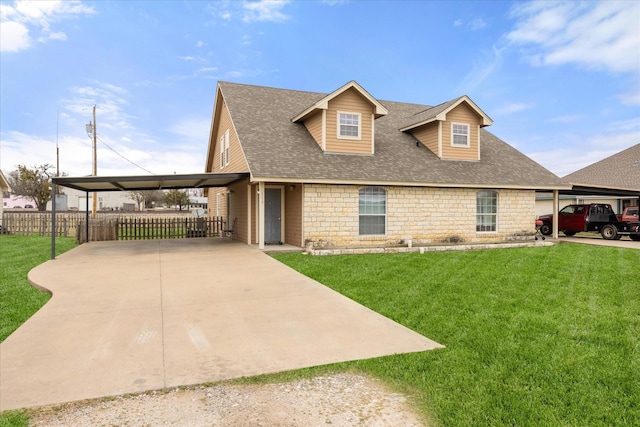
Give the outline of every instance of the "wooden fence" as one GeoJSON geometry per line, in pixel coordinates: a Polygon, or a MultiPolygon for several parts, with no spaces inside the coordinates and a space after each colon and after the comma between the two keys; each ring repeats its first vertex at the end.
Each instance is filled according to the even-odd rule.
{"type": "MultiPolygon", "coordinates": [[[[225,225],[222,217],[195,217],[189,214],[175,214],[171,215],[153,214],[126,214],[98,213],[97,218],[89,218],[89,241],[104,240],[131,240],[181,238],[196,237],[215,237],[221,235],[225,225]]],[[[52,213],[40,212],[4,212],[2,218],[2,231],[10,234],[51,236],[52,230],[52,213]]],[[[62,212],[56,214],[55,235],[63,237],[76,237],[77,241],[82,242],[86,241],[86,213],[62,212]]]]}

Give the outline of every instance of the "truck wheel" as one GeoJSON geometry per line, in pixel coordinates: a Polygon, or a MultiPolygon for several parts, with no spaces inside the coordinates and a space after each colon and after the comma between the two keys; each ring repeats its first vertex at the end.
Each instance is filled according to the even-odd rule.
{"type": "Polygon", "coordinates": [[[552,233],[552,227],[550,223],[544,222],[540,227],[539,231],[540,231],[541,234],[546,235],[551,235],[552,233]]]}
{"type": "Polygon", "coordinates": [[[617,230],[614,225],[608,224],[601,229],[601,234],[603,239],[608,240],[614,240],[617,236],[617,230]]]}
{"type": "Polygon", "coordinates": [[[640,235],[630,235],[631,240],[636,241],[640,241],[640,235]]]}
{"type": "Polygon", "coordinates": [[[565,231],[562,232],[566,235],[564,236],[573,236],[577,233],[574,231],[565,230],[565,231]]]}

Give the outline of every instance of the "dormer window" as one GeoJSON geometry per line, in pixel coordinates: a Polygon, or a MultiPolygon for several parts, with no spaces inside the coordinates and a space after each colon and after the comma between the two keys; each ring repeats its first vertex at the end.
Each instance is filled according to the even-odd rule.
{"type": "Polygon", "coordinates": [[[360,127],[361,120],[360,113],[350,113],[338,112],[338,138],[353,139],[360,139],[361,132],[360,131],[360,127]]]}
{"type": "Polygon", "coordinates": [[[452,140],[451,142],[452,146],[461,147],[470,147],[469,138],[469,125],[463,124],[457,124],[453,123],[452,126],[452,140]]]}

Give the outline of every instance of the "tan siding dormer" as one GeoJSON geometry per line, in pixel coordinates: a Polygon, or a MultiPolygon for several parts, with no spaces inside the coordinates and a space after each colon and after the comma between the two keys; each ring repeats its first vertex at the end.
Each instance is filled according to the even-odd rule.
{"type": "Polygon", "coordinates": [[[442,157],[441,151],[439,143],[439,127],[441,126],[441,122],[433,122],[428,124],[421,127],[415,129],[412,133],[413,136],[424,145],[438,157],[442,157]]]}
{"type": "Polygon", "coordinates": [[[304,121],[304,125],[312,136],[321,149],[325,150],[325,139],[323,123],[323,118],[326,110],[321,110],[316,112],[304,121]]]}
{"type": "Polygon", "coordinates": [[[465,103],[462,103],[447,113],[446,120],[442,122],[442,159],[465,160],[476,161],[480,159],[479,142],[479,134],[480,118],[476,112],[465,103]],[[452,129],[454,124],[467,126],[469,142],[468,146],[455,145],[453,141],[452,129]]]}
{"type": "Polygon", "coordinates": [[[375,127],[374,120],[388,114],[388,110],[360,86],[355,81],[351,81],[330,94],[320,99],[291,119],[293,123],[302,123],[323,151],[336,154],[351,154],[370,155],[374,154],[375,127]],[[344,126],[339,126],[342,119],[344,126]]]}
{"type": "Polygon", "coordinates": [[[430,107],[410,117],[404,126],[400,127],[400,131],[409,133],[441,159],[475,161],[480,161],[480,128],[491,125],[493,121],[470,99],[465,95],[456,99],[446,102],[434,107],[430,107]]]}
{"type": "Polygon", "coordinates": [[[358,154],[363,154],[370,155],[374,153],[373,132],[373,118],[374,110],[372,105],[366,100],[354,89],[349,89],[333,99],[329,101],[329,105],[326,111],[326,146],[325,151],[335,153],[358,154]],[[357,115],[359,118],[360,133],[358,137],[340,137],[338,119],[340,113],[357,115]]]}

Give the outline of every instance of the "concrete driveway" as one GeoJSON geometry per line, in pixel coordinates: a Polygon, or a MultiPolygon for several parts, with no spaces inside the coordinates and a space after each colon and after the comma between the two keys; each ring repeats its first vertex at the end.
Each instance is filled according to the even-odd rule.
{"type": "Polygon", "coordinates": [[[0,410],[36,406],[263,374],[338,362],[434,349],[442,346],[368,309],[285,266],[256,249],[240,243],[209,239],[182,239],[178,240],[98,242],[82,245],[33,269],[29,274],[30,282],[53,292],[53,297],[45,306],[0,345],[0,410]]]}
{"type": "Polygon", "coordinates": [[[640,242],[630,240],[627,236],[619,240],[605,240],[596,234],[584,234],[586,235],[566,236],[562,235],[556,240],[557,242],[572,243],[584,244],[600,246],[604,246],[624,248],[635,249],[640,249],[640,242]]]}

